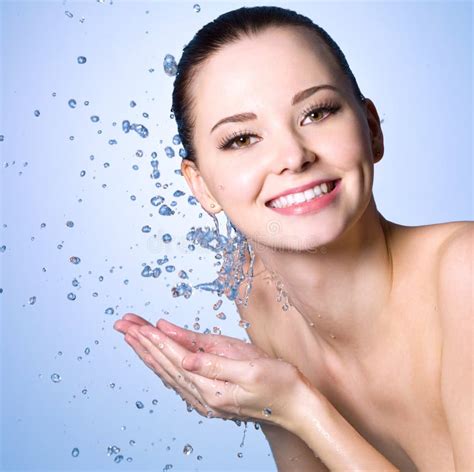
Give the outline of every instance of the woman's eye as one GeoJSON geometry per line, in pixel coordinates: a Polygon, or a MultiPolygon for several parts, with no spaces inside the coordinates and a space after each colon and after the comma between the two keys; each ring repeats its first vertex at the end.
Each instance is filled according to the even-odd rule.
{"type": "Polygon", "coordinates": [[[332,113],[338,109],[335,107],[319,107],[313,109],[309,111],[305,114],[305,118],[309,117],[313,117],[314,118],[313,122],[316,121],[321,121],[323,118],[325,116],[332,113]]]}
{"type": "Polygon", "coordinates": [[[239,149],[244,148],[253,143],[250,142],[250,138],[258,136],[248,133],[244,134],[240,134],[236,136],[226,139],[219,145],[219,149],[239,149]],[[235,144],[237,146],[232,146],[235,144]]]}

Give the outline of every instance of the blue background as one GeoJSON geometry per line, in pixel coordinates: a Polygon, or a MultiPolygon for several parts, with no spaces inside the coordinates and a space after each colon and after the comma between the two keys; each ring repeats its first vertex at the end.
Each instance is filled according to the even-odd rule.
{"type": "Polygon", "coordinates": [[[170,114],[173,78],[163,73],[163,57],[170,52],[178,61],[183,47],[200,27],[224,12],[245,5],[276,5],[290,8],[310,17],[333,37],[345,54],[364,94],[376,102],[385,138],[385,156],[375,167],[374,195],[380,212],[388,219],[404,225],[420,225],[472,219],[472,6],[470,2],[200,2],[201,12],[194,11],[192,2],[87,1],[1,2],[1,97],[0,148],[1,204],[0,247],[1,280],[1,470],[161,470],[170,463],[174,470],[276,470],[263,434],[249,424],[244,445],[240,447],[245,427],[187,412],[185,406],[138,358],[112,326],[118,317],[131,310],[153,322],[162,316],[190,328],[198,320],[200,331],[218,326],[224,334],[246,339],[245,330],[239,327],[235,307],[226,299],[221,307],[228,319],[220,321],[212,307],[218,297],[201,291],[188,299],[171,297],[171,287],[182,280],[176,274],[185,269],[193,284],[214,280],[216,269],[212,254],[203,249],[187,250],[186,232],[193,226],[213,225],[209,216],[187,202],[188,190],[182,177],[174,172],[180,166],[179,147],[171,142],[177,128],[170,114]],[[140,276],[144,263],[154,266],[166,254],[177,270],[154,279],[140,276]],[[149,200],[156,194],[177,202],[175,216],[160,216],[149,200]],[[124,119],[147,126],[148,139],[121,130],[124,119]],[[150,153],[158,152],[161,189],[151,178],[150,153]],[[106,448],[116,445],[125,459],[117,465],[106,448]],[[162,243],[162,234],[170,232],[174,240],[169,244],[162,243]],[[163,150],[172,146],[177,155],[169,159],[163,150]],[[189,456],[182,453],[187,442],[195,448],[189,456]],[[51,382],[52,373],[61,374],[61,383],[51,382]],[[82,258],[79,265],[69,263],[71,255],[82,258]],[[179,189],[187,194],[175,199],[172,194],[179,189]],[[87,57],[86,64],[77,64],[78,55],[87,57]],[[67,106],[70,98],[77,100],[76,109],[67,106]],[[76,446],[81,452],[75,459],[70,453],[76,446]],[[151,225],[151,233],[142,233],[142,226],[151,225]],[[100,117],[98,124],[89,120],[92,114],[100,117]],[[114,315],[104,314],[108,306],[114,308],[114,315]],[[76,294],[74,302],[66,298],[69,292],[76,294]],[[142,401],[146,407],[138,409],[134,402],[142,401]]]}

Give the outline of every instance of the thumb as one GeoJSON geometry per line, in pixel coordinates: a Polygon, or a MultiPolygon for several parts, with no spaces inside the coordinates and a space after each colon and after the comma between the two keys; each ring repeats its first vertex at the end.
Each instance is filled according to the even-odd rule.
{"type": "Polygon", "coordinates": [[[182,363],[182,367],[187,370],[190,371],[195,371],[199,370],[201,364],[200,361],[199,356],[191,355],[187,355],[183,358],[182,363]]]}
{"type": "Polygon", "coordinates": [[[185,356],[182,361],[182,367],[187,370],[211,379],[226,380],[238,384],[246,384],[250,373],[248,369],[257,368],[252,361],[243,361],[231,359],[226,357],[207,353],[200,352],[198,353],[192,353],[185,356]]]}

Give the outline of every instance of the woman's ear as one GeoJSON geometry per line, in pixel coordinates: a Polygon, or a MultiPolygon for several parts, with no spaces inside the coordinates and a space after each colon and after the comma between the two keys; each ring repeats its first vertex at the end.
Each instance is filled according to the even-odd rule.
{"type": "Polygon", "coordinates": [[[191,191],[200,203],[204,210],[210,213],[219,213],[222,209],[208,188],[196,163],[187,159],[182,159],[181,166],[181,171],[191,191]]]}
{"type": "Polygon", "coordinates": [[[377,110],[374,104],[370,99],[366,98],[365,102],[366,106],[366,110],[367,118],[371,139],[371,145],[375,163],[382,159],[384,152],[383,132],[381,128],[380,121],[377,110]]]}

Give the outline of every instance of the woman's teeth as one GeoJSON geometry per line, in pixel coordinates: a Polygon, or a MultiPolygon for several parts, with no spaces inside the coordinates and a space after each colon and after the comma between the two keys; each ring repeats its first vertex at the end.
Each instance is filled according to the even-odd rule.
{"type": "Polygon", "coordinates": [[[335,185],[335,181],[323,183],[314,187],[303,192],[286,195],[270,201],[269,206],[276,208],[283,208],[314,199],[328,193],[333,189],[335,185]]]}

